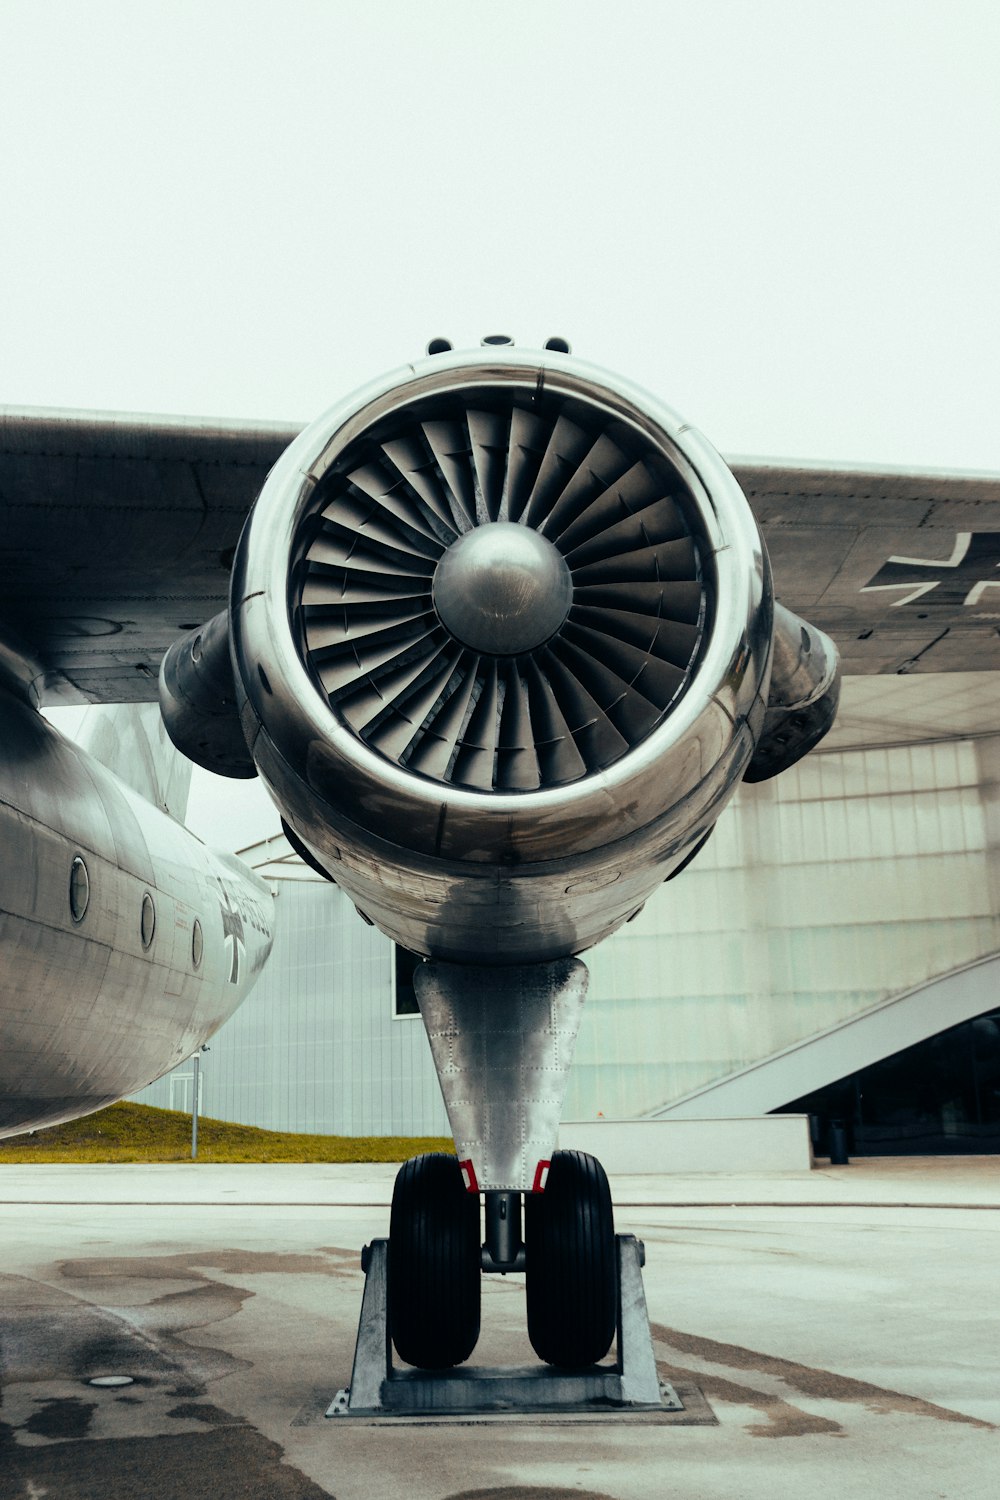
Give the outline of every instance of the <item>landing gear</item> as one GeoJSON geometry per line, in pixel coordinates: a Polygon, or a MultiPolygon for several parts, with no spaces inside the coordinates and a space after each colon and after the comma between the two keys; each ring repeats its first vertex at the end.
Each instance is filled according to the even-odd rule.
{"type": "Polygon", "coordinates": [[[568,1369],[597,1364],[608,1352],[615,1337],[618,1301],[618,1268],[610,1187],[602,1166],[594,1157],[573,1150],[554,1153],[544,1192],[524,1194],[524,1239],[521,1235],[521,1193],[513,1191],[486,1192],[486,1244],[481,1247],[479,1195],[467,1191],[456,1158],[442,1154],[425,1155],[406,1162],[397,1175],[392,1202],[388,1256],[388,1314],[392,1340],[401,1359],[419,1368],[442,1371],[468,1360],[479,1338],[481,1271],[525,1272],[528,1334],[537,1356],[547,1363],[568,1369]]]}
{"type": "Polygon", "coordinates": [[[491,1189],[486,1192],[486,1245],[478,1247],[479,1195],[456,1189],[462,1175],[452,1157],[415,1158],[400,1170],[392,1208],[392,1241],[374,1240],[361,1257],[366,1281],[350,1386],[338,1392],[326,1415],[430,1421],[488,1413],[536,1412],[587,1413],[596,1420],[627,1412],[654,1414],[684,1409],[675,1392],[659,1382],[642,1281],[643,1247],[632,1235],[613,1235],[611,1199],[605,1174],[597,1160],[574,1151],[554,1155],[545,1192],[524,1194],[526,1245],[520,1235],[522,1195],[519,1190],[491,1189]],[[526,1271],[529,1333],[537,1355],[556,1368],[516,1367],[451,1369],[472,1351],[479,1325],[479,1258],[485,1271],[506,1274],[526,1271]],[[407,1362],[423,1368],[393,1369],[392,1342],[407,1362]],[[601,1362],[617,1334],[617,1354],[613,1363],[601,1362]]]}
{"type": "Polygon", "coordinates": [[[416,966],[414,985],[454,1136],[457,1156],[427,1155],[405,1163],[395,1181],[388,1241],[376,1241],[365,1252],[366,1287],[349,1399],[331,1409],[361,1413],[412,1410],[592,1409],[595,1404],[658,1408],[662,1405],[641,1278],[642,1246],[631,1236],[615,1236],[610,1190],[601,1164],[583,1152],[554,1150],[569,1064],[587,985],[586,967],[576,958],[528,964],[483,966],[431,961],[416,966]],[[469,1358],[479,1338],[481,1273],[526,1274],[528,1336],[537,1355],[554,1370],[453,1370],[469,1358]],[[391,1345],[413,1370],[392,1371],[391,1345]],[[611,1367],[603,1362],[617,1336],[617,1360],[611,1367]],[[481,1195],[484,1200],[485,1243],[480,1242],[481,1195]],[[542,1191],[534,1190],[547,1166],[548,1179],[542,1191]]]}
{"type": "Polygon", "coordinates": [[[568,1368],[595,1364],[607,1354],[615,1334],[618,1296],[618,1272],[610,1188],[602,1165],[593,1157],[577,1151],[561,1151],[553,1155],[545,1191],[525,1196],[525,1253],[528,1335],[536,1354],[547,1363],[568,1368]]]}
{"type": "Polygon", "coordinates": [[[443,1154],[429,1154],[406,1161],[397,1175],[392,1200],[388,1262],[388,1299],[389,1327],[398,1354],[406,1363],[430,1370],[445,1370],[466,1360],[478,1342],[480,1324],[481,1250],[479,1197],[466,1190],[456,1158],[443,1154]]]}

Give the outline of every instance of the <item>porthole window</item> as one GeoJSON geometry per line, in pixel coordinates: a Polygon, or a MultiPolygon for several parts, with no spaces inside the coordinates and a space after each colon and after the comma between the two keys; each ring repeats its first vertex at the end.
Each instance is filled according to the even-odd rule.
{"type": "Polygon", "coordinates": [[[141,923],[140,928],[142,945],[144,949],[149,949],[153,941],[155,930],[155,907],[151,896],[148,892],[143,895],[141,914],[141,923]]]}
{"type": "Polygon", "coordinates": [[[203,955],[203,932],[199,919],[194,920],[192,935],[192,963],[195,970],[199,968],[201,964],[203,955]]]}
{"type": "Polygon", "coordinates": [[[88,908],[90,896],[89,873],[82,857],[76,856],[72,862],[69,889],[69,896],[71,915],[75,923],[81,923],[88,908]]]}

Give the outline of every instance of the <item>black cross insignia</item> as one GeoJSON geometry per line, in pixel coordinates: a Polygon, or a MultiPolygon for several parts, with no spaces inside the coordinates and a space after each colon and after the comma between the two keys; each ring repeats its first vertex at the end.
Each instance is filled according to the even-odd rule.
{"type": "Polygon", "coordinates": [[[219,881],[225,904],[220,904],[224,941],[232,940],[232,958],[229,982],[235,984],[239,982],[241,948],[245,943],[245,932],[241,914],[232,906],[227,888],[219,881]]]}
{"type": "MultiPolygon", "coordinates": [[[[890,606],[898,608],[913,602],[934,590],[933,604],[969,608],[988,607],[989,600],[982,600],[987,590],[1000,588],[1000,532],[957,532],[952,555],[946,559],[931,559],[892,555],[878,572],[859,592],[899,591],[903,596],[893,600],[890,606]],[[935,578],[928,577],[928,569],[940,575],[935,578]]],[[[995,597],[996,606],[1000,609],[1000,592],[995,597]]]]}

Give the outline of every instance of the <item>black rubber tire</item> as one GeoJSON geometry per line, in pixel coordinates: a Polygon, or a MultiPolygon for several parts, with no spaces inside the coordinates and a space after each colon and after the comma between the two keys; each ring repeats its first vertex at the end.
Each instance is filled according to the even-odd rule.
{"type": "Polygon", "coordinates": [[[527,1318],[529,1338],[538,1357],[547,1363],[565,1367],[581,1367],[600,1361],[610,1349],[617,1323],[618,1274],[611,1193],[604,1169],[596,1158],[577,1151],[560,1151],[553,1156],[544,1192],[525,1195],[525,1241],[527,1318]]]}
{"type": "Polygon", "coordinates": [[[388,1307],[391,1336],[401,1361],[424,1369],[445,1369],[461,1363],[470,1356],[480,1336],[481,1244],[479,1195],[466,1190],[457,1159],[439,1152],[413,1158],[403,1164],[396,1178],[392,1200],[388,1257],[388,1307]]]}

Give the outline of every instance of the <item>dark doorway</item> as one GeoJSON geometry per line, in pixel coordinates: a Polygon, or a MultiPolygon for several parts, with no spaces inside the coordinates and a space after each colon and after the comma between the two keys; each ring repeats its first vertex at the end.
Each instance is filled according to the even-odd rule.
{"type": "Polygon", "coordinates": [[[395,1016],[419,1016],[419,1009],[416,999],[413,981],[414,971],[423,960],[418,956],[394,943],[394,965],[393,1012],[395,1016]]]}
{"type": "Polygon", "coordinates": [[[842,1120],[846,1126],[848,1151],[857,1156],[892,1155],[979,1154],[1000,1152],[1000,1010],[995,1010],[949,1029],[782,1107],[774,1113],[806,1113],[813,1117],[813,1143],[817,1156],[830,1155],[830,1121],[842,1120]]]}

